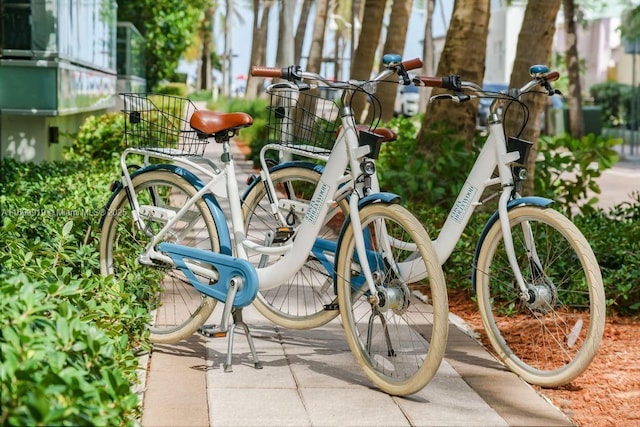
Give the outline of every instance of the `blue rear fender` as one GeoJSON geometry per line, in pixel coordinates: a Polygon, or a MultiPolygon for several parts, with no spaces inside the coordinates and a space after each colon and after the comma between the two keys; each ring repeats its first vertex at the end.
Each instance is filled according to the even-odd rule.
{"type": "MultiPolygon", "coordinates": [[[[536,196],[531,196],[529,197],[523,197],[509,201],[507,205],[507,211],[509,211],[520,206],[536,206],[542,208],[549,208],[554,202],[553,200],[536,196]]],[[[480,250],[489,231],[494,224],[500,219],[497,210],[489,219],[485,225],[477,244],[474,255],[473,264],[474,268],[472,270],[472,288],[475,293],[476,273],[476,266],[480,250]]]]}
{"type": "MultiPolygon", "coordinates": [[[[208,193],[203,195],[203,199],[207,205],[211,213],[215,223],[220,245],[220,253],[230,255],[233,253],[231,239],[225,216],[217,200],[213,194],[208,193]]],[[[177,174],[183,178],[197,190],[203,189],[204,184],[200,178],[190,171],[184,168],[168,164],[158,164],[144,167],[137,170],[131,174],[131,179],[145,172],[156,170],[165,170],[177,174]]],[[[104,210],[100,221],[100,227],[102,227],[107,210],[116,196],[123,188],[122,181],[117,183],[107,204],[107,209],[104,210]]]]}

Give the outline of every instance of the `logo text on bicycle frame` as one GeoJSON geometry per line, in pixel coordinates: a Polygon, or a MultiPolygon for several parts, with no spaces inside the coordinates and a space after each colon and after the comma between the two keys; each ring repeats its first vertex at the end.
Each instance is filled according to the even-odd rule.
{"type": "Polygon", "coordinates": [[[450,218],[458,223],[462,223],[467,212],[470,206],[471,202],[474,198],[477,192],[477,188],[470,184],[471,183],[466,182],[450,213],[450,218]]]}
{"type": "Polygon", "coordinates": [[[321,210],[326,200],[328,195],[329,185],[321,181],[319,184],[319,190],[317,196],[311,201],[307,212],[305,216],[305,220],[315,225],[321,210]]]}

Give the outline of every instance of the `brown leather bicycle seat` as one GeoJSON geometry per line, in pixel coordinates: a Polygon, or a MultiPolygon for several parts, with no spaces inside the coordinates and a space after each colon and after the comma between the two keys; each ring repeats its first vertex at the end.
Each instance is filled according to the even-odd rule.
{"type": "MultiPolygon", "coordinates": [[[[380,142],[389,142],[397,140],[397,134],[393,131],[387,128],[379,127],[372,132],[380,137],[380,142]]],[[[356,126],[356,130],[358,134],[362,131],[367,131],[371,132],[370,127],[367,125],[361,124],[356,126]]],[[[341,125],[338,129],[338,134],[342,127],[341,125]]]]}
{"type": "Polygon", "coordinates": [[[193,129],[206,135],[213,135],[219,132],[238,129],[249,126],[253,123],[253,118],[248,114],[240,112],[234,113],[223,113],[204,110],[195,111],[190,120],[190,124],[193,129]]]}

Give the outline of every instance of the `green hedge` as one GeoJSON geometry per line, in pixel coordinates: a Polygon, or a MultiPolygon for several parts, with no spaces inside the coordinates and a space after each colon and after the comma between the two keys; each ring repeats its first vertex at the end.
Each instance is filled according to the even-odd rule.
{"type": "Polygon", "coordinates": [[[143,278],[136,282],[123,283],[99,274],[98,225],[102,210],[109,197],[111,181],[118,176],[115,163],[89,160],[31,164],[5,160],[1,163],[4,191],[0,198],[2,221],[0,228],[0,310],[2,314],[0,321],[0,365],[2,425],[133,425],[140,414],[140,403],[131,386],[136,383],[138,362],[135,352],[149,349],[147,326],[150,317],[143,296],[148,285],[143,278]]]}

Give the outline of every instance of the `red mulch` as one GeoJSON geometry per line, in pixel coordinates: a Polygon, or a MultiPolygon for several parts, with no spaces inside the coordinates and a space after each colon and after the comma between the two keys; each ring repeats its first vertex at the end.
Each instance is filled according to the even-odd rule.
{"type": "MultiPolygon", "coordinates": [[[[569,384],[551,389],[533,386],[539,393],[545,396],[559,408],[578,426],[617,426],[640,426],[640,319],[634,318],[613,316],[607,318],[604,336],[597,355],[585,372],[569,384]]],[[[466,291],[449,290],[450,311],[462,318],[479,334],[485,347],[491,349],[483,329],[477,306],[466,291]]]]}

